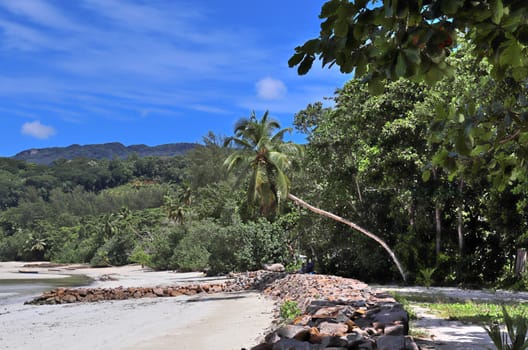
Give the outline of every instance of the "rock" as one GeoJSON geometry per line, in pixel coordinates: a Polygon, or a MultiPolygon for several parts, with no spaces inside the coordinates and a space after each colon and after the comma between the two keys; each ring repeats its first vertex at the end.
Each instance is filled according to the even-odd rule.
{"type": "Polygon", "coordinates": [[[273,264],[264,264],[264,266],[265,270],[275,272],[281,272],[285,271],[285,267],[281,264],[280,263],[277,263],[273,264]]]}
{"type": "Polygon", "coordinates": [[[153,291],[154,294],[159,297],[163,297],[165,293],[164,292],[163,288],[162,288],[156,287],[158,288],[154,288],[153,291]]]}
{"type": "Polygon", "coordinates": [[[379,350],[405,350],[406,346],[406,340],[404,336],[398,336],[386,335],[378,338],[376,342],[377,348],[379,350]]]}
{"type": "Polygon", "coordinates": [[[321,343],[325,348],[333,347],[337,347],[341,348],[342,347],[346,347],[348,344],[346,340],[338,336],[323,336],[321,343]]]}
{"type": "Polygon", "coordinates": [[[305,314],[298,317],[293,320],[293,324],[305,326],[311,321],[312,317],[313,316],[309,315],[305,314]]]}
{"type": "Polygon", "coordinates": [[[272,350],[313,350],[322,349],[322,347],[316,344],[312,344],[308,342],[299,341],[294,339],[288,339],[284,338],[286,339],[282,339],[274,344],[273,345],[272,350]]]}
{"type": "Polygon", "coordinates": [[[385,305],[381,307],[380,311],[372,316],[374,322],[377,322],[383,324],[391,324],[397,321],[408,322],[408,315],[406,311],[402,307],[400,304],[393,304],[391,305],[385,305]]]}
{"type": "Polygon", "coordinates": [[[71,294],[67,294],[69,295],[64,295],[62,298],[62,302],[69,303],[73,303],[77,301],[77,297],[71,294]]]}
{"type": "Polygon", "coordinates": [[[312,316],[312,318],[336,318],[339,313],[339,311],[343,309],[343,306],[335,306],[331,307],[323,307],[316,311],[312,316]]]}
{"type": "Polygon", "coordinates": [[[352,347],[359,344],[363,342],[364,340],[363,336],[358,333],[355,332],[353,333],[348,334],[342,338],[345,340],[346,340],[347,344],[348,347],[352,347]]]}
{"type": "Polygon", "coordinates": [[[285,325],[277,330],[277,334],[279,337],[286,338],[294,339],[302,341],[308,340],[310,336],[310,327],[293,325],[285,325]]]}
{"type": "Polygon", "coordinates": [[[281,338],[278,335],[276,331],[275,332],[269,333],[265,338],[265,342],[269,344],[272,344],[277,342],[280,341],[281,338]]]}
{"type": "Polygon", "coordinates": [[[403,324],[396,324],[394,325],[389,325],[384,328],[384,334],[386,335],[401,336],[405,335],[405,328],[403,324]]]}
{"type": "Polygon", "coordinates": [[[345,335],[346,332],[347,334],[348,328],[349,328],[347,324],[341,323],[336,323],[324,322],[319,325],[319,330],[321,334],[330,335],[337,336],[335,335],[341,336],[345,335]]]}

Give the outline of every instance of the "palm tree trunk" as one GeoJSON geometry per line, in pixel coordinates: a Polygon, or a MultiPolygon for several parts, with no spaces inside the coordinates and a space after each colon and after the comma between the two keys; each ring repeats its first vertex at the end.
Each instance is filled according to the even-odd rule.
{"type": "Polygon", "coordinates": [[[440,206],[437,202],[435,205],[435,230],[436,228],[435,250],[436,258],[437,262],[438,262],[441,251],[442,230],[441,215],[441,210],[440,206]]]}
{"type": "Polygon", "coordinates": [[[461,179],[458,186],[459,196],[460,194],[459,204],[457,210],[457,226],[458,240],[459,250],[460,256],[462,256],[464,252],[464,243],[463,220],[463,205],[464,207],[463,200],[463,193],[464,181],[461,179]]]}
{"type": "MultiPolygon", "coordinates": [[[[436,232],[435,241],[435,250],[436,262],[438,263],[441,251],[442,231],[442,224],[441,220],[442,216],[441,208],[438,197],[435,201],[435,234],[436,232]]],[[[440,187],[438,177],[438,171],[436,167],[433,167],[432,170],[434,183],[438,188],[440,187]]]]}
{"type": "Polygon", "coordinates": [[[396,257],[394,253],[382,239],[365,229],[352,222],[345,219],[341,217],[321,209],[315,207],[295,196],[288,192],[288,198],[298,205],[303,207],[317,214],[327,217],[331,219],[342,223],[365,235],[379,243],[387,252],[390,256],[397,267],[404,282],[406,279],[405,274],[401,265],[396,257]]]}

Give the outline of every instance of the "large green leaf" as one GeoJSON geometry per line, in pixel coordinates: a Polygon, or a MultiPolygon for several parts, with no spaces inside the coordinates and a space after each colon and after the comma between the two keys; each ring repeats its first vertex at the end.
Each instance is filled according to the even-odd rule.
{"type": "Polygon", "coordinates": [[[522,49],[517,41],[513,39],[504,42],[504,47],[499,57],[499,61],[501,66],[510,66],[514,68],[521,66],[522,49]]]}
{"type": "Polygon", "coordinates": [[[349,27],[348,20],[347,22],[346,18],[341,18],[337,20],[334,25],[334,32],[337,37],[346,37],[348,33],[349,27]]]}
{"type": "Polygon", "coordinates": [[[492,0],[491,4],[492,6],[492,16],[491,18],[492,22],[498,25],[501,21],[504,13],[504,9],[502,0],[492,0]]]}

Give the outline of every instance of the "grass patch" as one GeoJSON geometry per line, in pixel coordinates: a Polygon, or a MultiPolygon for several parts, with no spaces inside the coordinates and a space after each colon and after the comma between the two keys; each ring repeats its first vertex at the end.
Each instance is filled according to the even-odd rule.
{"type": "MultiPolygon", "coordinates": [[[[488,303],[464,302],[456,302],[454,303],[448,303],[420,304],[421,306],[426,307],[437,314],[444,319],[460,321],[464,323],[471,323],[483,325],[487,325],[495,322],[502,323],[504,322],[502,310],[502,304],[488,303]]],[[[506,305],[506,309],[512,317],[518,316],[527,317],[528,315],[528,305],[524,304],[516,304],[514,305],[506,305]]]]}
{"type": "Polygon", "coordinates": [[[524,303],[520,303],[510,304],[498,302],[490,302],[462,301],[448,297],[442,294],[408,294],[390,293],[404,308],[409,314],[409,319],[416,319],[416,316],[409,304],[415,304],[428,309],[443,319],[481,325],[488,325],[494,323],[504,324],[502,305],[505,305],[507,312],[513,317],[519,316],[524,317],[528,317],[528,304],[524,303]]]}

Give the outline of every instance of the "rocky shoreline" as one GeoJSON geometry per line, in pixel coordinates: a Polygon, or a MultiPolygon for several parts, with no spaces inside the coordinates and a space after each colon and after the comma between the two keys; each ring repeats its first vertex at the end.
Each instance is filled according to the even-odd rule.
{"type": "Polygon", "coordinates": [[[139,288],[128,287],[106,288],[59,288],[43,294],[27,303],[37,305],[82,302],[95,302],[105,300],[119,300],[137,298],[171,297],[183,295],[209,294],[250,290],[259,290],[265,295],[275,298],[279,304],[287,300],[296,302],[302,314],[288,324],[284,324],[266,336],[264,341],[251,349],[258,350],[305,349],[359,349],[412,350],[419,349],[412,338],[408,334],[408,314],[390,295],[375,292],[366,284],[357,280],[325,275],[293,274],[265,271],[257,271],[230,275],[230,279],[216,283],[201,283],[139,288]]]}

